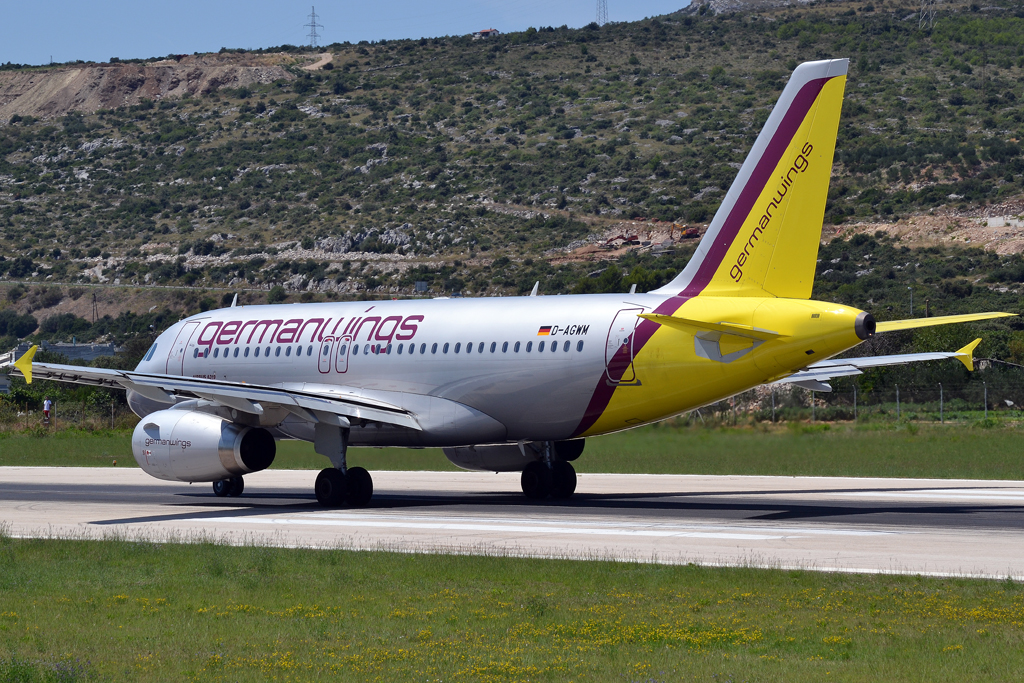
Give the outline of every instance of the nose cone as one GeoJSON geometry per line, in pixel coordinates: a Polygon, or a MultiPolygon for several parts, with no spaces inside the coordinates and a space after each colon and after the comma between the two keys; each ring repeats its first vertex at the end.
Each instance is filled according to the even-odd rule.
{"type": "Polygon", "coordinates": [[[857,336],[861,341],[866,340],[874,335],[876,330],[876,321],[872,314],[867,312],[861,312],[856,318],[854,326],[854,330],[857,336]]]}

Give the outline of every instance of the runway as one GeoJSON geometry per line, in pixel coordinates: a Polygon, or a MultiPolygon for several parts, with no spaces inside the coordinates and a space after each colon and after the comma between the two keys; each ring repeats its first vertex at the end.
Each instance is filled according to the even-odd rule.
{"type": "Polygon", "coordinates": [[[294,546],[638,561],[645,562],[795,568],[828,571],[1024,578],[1024,481],[1005,481],[581,474],[576,495],[567,502],[532,503],[521,495],[517,474],[426,472],[373,472],[375,495],[369,508],[323,510],[311,492],[316,471],[274,470],[248,475],[242,498],[216,498],[209,484],[186,485],[159,481],[136,469],[0,467],[0,520],[14,536],[123,537],[161,541],[206,538],[226,542],[294,546]]]}

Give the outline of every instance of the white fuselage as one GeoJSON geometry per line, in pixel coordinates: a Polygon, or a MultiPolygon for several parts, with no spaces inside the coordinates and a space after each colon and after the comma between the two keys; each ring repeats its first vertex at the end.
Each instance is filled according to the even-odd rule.
{"type": "MultiPolygon", "coordinates": [[[[629,333],[638,320],[634,312],[654,310],[666,297],[644,294],[460,299],[407,300],[234,307],[197,315],[180,322],[161,334],[137,371],[331,392],[343,387],[345,391],[412,408],[425,426],[422,434],[381,426],[353,431],[352,442],[379,445],[451,445],[524,439],[553,440],[572,438],[614,352],[622,343],[609,332],[614,320],[628,319],[629,333]]],[[[310,425],[291,419],[280,426],[282,434],[312,439],[310,425]]],[[[135,396],[132,409],[144,413],[161,408],[135,396]]]]}

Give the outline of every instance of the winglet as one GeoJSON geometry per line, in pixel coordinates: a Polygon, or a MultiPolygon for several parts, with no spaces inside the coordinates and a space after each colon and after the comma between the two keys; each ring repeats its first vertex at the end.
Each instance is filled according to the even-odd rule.
{"type": "Polygon", "coordinates": [[[236,293],[235,293],[232,301],[230,307],[235,308],[233,307],[237,307],[238,298],[238,294],[236,293]]]}
{"type": "Polygon", "coordinates": [[[18,360],[14,362],[14,366],[23,374],[27,384],[32,384],[32,360],[38,349],[38,345],[33,345],[26,353],[21,356],[18,360]]]}
{"type": "Polygon", "coordinates": [[[973,352],[983,339],[977,338],[972,342],[957,351],[955,357],[962,362],[969,371],[974,371],[973,352]]]}

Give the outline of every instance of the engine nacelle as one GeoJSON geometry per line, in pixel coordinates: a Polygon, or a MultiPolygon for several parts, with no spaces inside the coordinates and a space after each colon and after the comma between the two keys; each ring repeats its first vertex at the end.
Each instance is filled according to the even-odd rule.
{"type": "MultiPolygon", "coordinates": [[[[521,450],[519,444],[499,444],[444,448],[443,451],[449,461],[461,468],[469,470],[496,472],[510,472],[521,471],[531,462],[540,460],[546,442],[527,442],[521,450]]],[[[570,461],[575,460],[582,454],[585,442],[584,438],[565,441],[557,441],[553,443],[555,457],[562,460],[570,461]]]]}
{"type": "Polygon", "coordinates": [[[139,423],[134,431],[132,441],[133,454],[140,467],[151,476],[169,481],[196,482],[218,481],[234,476],[263,470],[270,466],[276,454],[276,442],[268,430],[242,425],[210,414],[188,410],[167,409],[151,413],[139,423]]]}

